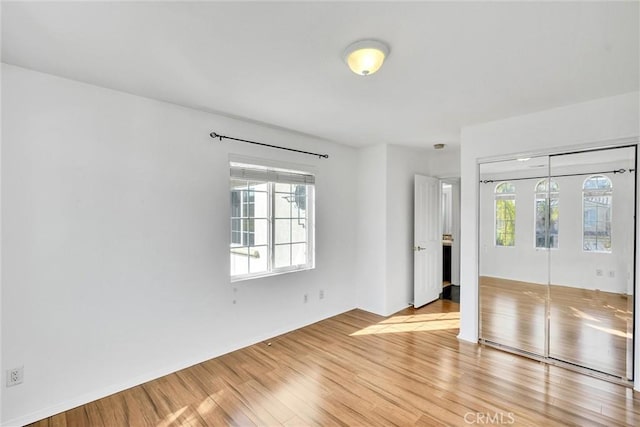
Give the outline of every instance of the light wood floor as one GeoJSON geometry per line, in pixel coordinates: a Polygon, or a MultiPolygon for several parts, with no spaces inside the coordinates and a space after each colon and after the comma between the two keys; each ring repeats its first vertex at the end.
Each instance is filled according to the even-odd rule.
{"type": "Polygon", "coordinates": [[[481,338],[544,356],[545,346],[545,319],[547,294],[550,302],[549,327],[549,356],[561,360],[620,377],[626,377],[632,373],[633,339],[632,298],[620,294],[554,285],[549,286],[484,276],[480,280],[481,312],[481,338]]]}
{"type": "Polygon", "coordinates": [[[388,318],[354,310],[272,339],[270,346],[265,342],[220,357],[38,422],[36,426],[221,426],[227,425],[290,426],[396,426],[486,425],[488,419],[510,425],[539,426],[640,425],[640,400],[630,389],[490,348],[457,340],[459,304],[440,300],[418,310],[409,309],[388,318]]]}

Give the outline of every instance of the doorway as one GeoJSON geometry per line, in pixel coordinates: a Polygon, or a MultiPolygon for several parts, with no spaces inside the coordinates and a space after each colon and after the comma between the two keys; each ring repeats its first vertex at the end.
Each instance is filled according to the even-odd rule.
{"type": "Polygon", "coordinates": [[[490,162],[480,164],[479,199],[479,277],[480,341],[485,343],[551,363],[582,370],[587,373],[627,382],[633,380],[635,265],[636,145],[490,162]]]}
{"type": "Polygon", "coordinates": [[[459,178],[444,178],[440,179],[442,200],[441,199],[442,225],[442,258],[443,262],[442,273],[442,289],[441,298],[459,302],[460,298],[460,284],[459,280],[460,274],[460,241],[459,237],[460,223],[460,182],[459,178]]]}
{"type": "Polygon", "coordinates": [[[439,299],[449,299],[459,303],[460,252],[460,178],[438,178],[419,175],[414,176],[414,297],[412,305],[417,308],[439,299]]]}

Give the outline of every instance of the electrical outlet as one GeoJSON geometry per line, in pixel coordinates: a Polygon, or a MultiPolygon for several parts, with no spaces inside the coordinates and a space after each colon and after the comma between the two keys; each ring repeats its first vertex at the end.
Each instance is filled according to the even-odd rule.
{"type": "Polygon", "coordinates": [[[308,301],[308,294],[305,293],[303,299],[304,303],[307,303],[308,301]]]}
{"type": "Polygon", "coordinates": [[[596,276],[601,277],[603,276],[603,270],[601,269],[596,269],[596,276]]]}
{"type": "Polygon", "coordinates": [[[14,368],[6,371],[6,386],[8,387],[17,385],[22,383],[23,381],[24,372],[23,367],[17,367],[19,368],[14,368]]]}
{"type": "Polygon", "coordinates": [[[324,299],[325,294],[323,289],[320,289],[319,292],[319,299],[324,299]]]}

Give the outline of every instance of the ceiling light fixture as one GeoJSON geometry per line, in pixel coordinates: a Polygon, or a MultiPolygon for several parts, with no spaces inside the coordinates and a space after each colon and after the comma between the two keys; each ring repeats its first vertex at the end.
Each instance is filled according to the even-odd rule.
{"type": "Polygon", "coordinates": [[[379,70],[390,51],[388,46],[383,42],[375,40],[360,40],[348,46],[345,50],[343,58],[351,70],[356,74],[366,76],[374,73],[379,70]]]}

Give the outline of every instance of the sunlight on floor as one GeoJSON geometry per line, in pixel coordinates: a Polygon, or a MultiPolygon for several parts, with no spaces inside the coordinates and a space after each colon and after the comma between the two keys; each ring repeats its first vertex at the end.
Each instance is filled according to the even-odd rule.
{"type": "Polygon", "coordinates": [[[455,329],[459,329],[460,316],[460,312],[451,312],[447,313],[439,313],[414,315],[396,316],[384,320],[374,325],[369,326],[350,335],[352,336],[393,333],[427,331],[433,331],[455,329]]]}
{"type": "Polygon", "coordinates": [[[630,339],[632,338],[632,334],[618,330],[599,326],[590,324],[585,325],[594,329],[598,330],[617,336],[624,338],[630,339]]]}
{"type": "Polygon", "coordinates": [[[184,406],[184,407],[170,414],[157,424],[158,427],[167,427],[176,424],[174,424],[177,419],[188,409],[188,406],[184,406]]]}
{"type": "Polygon", "coordinates": [[[600,320],[574,307],[569,307],[573,312],[575,317],[581,318],[592,321],[599,322],[600,322],[600,320]]]}

